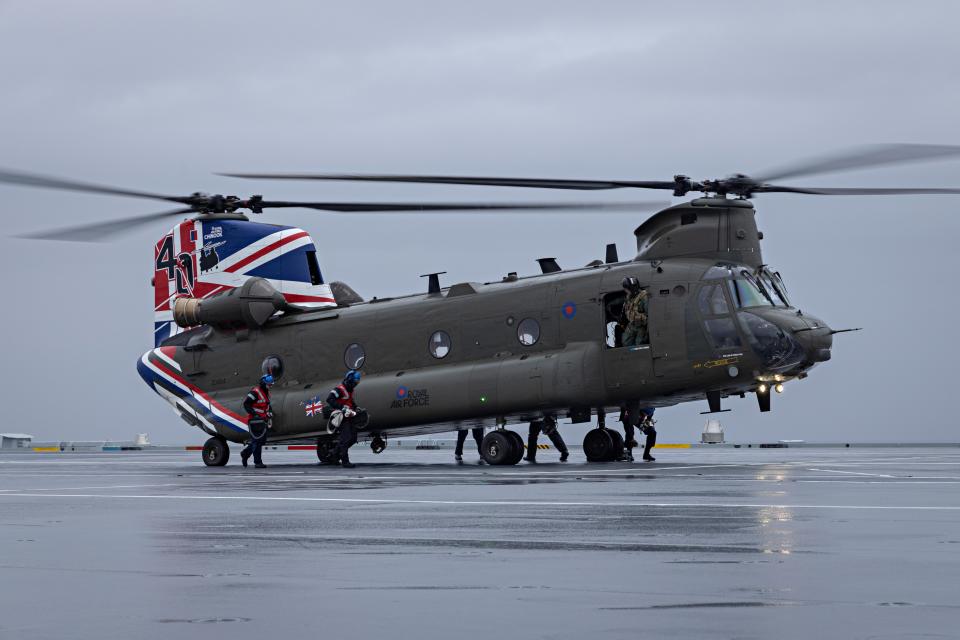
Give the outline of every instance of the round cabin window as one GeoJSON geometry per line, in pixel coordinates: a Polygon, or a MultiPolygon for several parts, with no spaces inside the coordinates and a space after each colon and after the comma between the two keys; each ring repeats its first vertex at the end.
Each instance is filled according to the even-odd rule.
{"type": "Polygon", "coordinates": [[[365,351],[361,344],[355,343],[351,343],[346,349],[344,353],[344,363],[348,369],[361,369],[365,361],[365,351]]]}
{"type": "Polygon", "coordinates": [[[278,356],[269,356],[262,361],[261,370],[262,375],[272,375],[276,380],[282,377],[284,370],[283,364],[281,360],[278,356]]]}
{"type": "Polygon", "coordinates": [[[429,339],[429,352],[434,358],[441,359],[447,356],[451,350],[452,342],[450,337],[445,331],[435,331],[429,339]]]}
{"type": "Polygon", "coordinates": [[[526,318],[519,323],[517,333],[519,342],[525,346],[531,346],[538,342],[540,335],[540,325],[534,318],[526,318]]]}

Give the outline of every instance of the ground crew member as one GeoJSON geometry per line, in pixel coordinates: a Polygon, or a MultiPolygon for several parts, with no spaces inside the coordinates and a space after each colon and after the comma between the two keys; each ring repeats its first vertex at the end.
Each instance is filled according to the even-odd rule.
{"type": "Polygon", "coordinates": [[[262,376],[258,384],[252,388],[244,399],[243,406],[247,414],[248,429],[251,437],[245,448],[241,452],[242,465],[247,468],[250,455],[254,458],[255,468],[265,468],[261,456],[262,447],[266,439],[267,433],[271,427],[273,414],[270,402],[270,388],[274,383],[274,378],[270,373],[262,376]]]}
{"type": "Polygon", "coordinates": [[[359,371],[351,369],[346,374],[342,382],[331,390],[324,404],[324,417],[329,418],[331,413],[335,410],[341,410],[343,414],[343,419],[340,425],[338,443],[333,453],[334,459],[339,459],[342,467],[354,469],[355,465],[349,461],[349,448],[357,442],[356,427],[359,422],[363,420],[365,412],[357,407],[353,397],[354,391],[360,380],[361,376],[359,371]]]}
{"type": "MultiPolygon", "coordinates": [[[[468,429],[458,430],[455,452],[455,458],[456,462],[462,464],[462,457],[464,444],[468,434],[468,429]]],[[[485,464],[485,460],[482,456],[481,449],[482,442],[484,435],[484,429],[481,427],[470,430],[477,445],[478,453],[481,453],[478,464],[485,464]]]]}
{"type": "Polygon", "coordinates": [[[556,419],[552,416],[546,416],[541,420],[535,420],[530,423],[527,446],[527,452],[524,459],[531,463],[536,463],[537,445],[538,437],[541,431],[547,435],[550,440],[560,453],[560,462],[566,462],[569,456],[569,452],[565,443],[558,431],[556,419]]]}
{"type": "Polygon", "coordinates": [[[625,277],[621,284],[628,294],[624,304],[620,323],[623,327],[622,346],[631,346],[648,344],[649,340],[648,329],[648,294],[646,290],[641,288],[638,279],[634,277],[625,277]]]}
{"type": "Polygon", "coordinates": [[[656,460],[649,452],[656,444],[657,433],[655,429],[653,417],[655,409],[651,407],[640,408],[638,402],[632,402],[622,405],[620,419],[624,426],[625,438],[624,460],[633,461],[632,449],[639,445],[635,437],[635,428],[639,428],[641,432],[645,434],[646,438],[642,460],[651,462],[656,460]]]}

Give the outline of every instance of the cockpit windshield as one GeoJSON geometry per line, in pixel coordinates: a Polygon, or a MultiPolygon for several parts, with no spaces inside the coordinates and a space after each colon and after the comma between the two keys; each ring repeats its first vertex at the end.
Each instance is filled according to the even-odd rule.
{"type": "Polygon", "coordinates": [[[785,286],[779,272],[774,272],[764,267],[757,270],[733,264],[721,263],[709,268],[703,276],[703,280],[729,279],[728,284],[731,297],[738,308],[768,306],[791,307],[785,286]]]}
{"type": "Polygon", "coordinates": [[[774,302],[760,283],[744,269],[736,279],[728,281],[731,295],[738,308],[743,308],[763,306],[773,306],[774,302]]]}
{"type": "Polygon", "coordinates": [[[767,269],[763,269],[760,273],[760,279],[764,286],[771,295],[776,306],[791,307],[790,303],[786,293],[786,289],[779,272],[772,272],[767,269]]]}

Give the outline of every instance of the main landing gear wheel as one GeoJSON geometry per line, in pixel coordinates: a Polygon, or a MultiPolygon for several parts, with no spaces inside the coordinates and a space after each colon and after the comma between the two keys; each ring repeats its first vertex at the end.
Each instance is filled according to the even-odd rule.
{"type": "Polygon", "coordinates": [[[210,466],[223,466],[227,464],[230,456],[230,450],[225,439],[221,437],[211,437],[205,443],[203,447],[202,455],[205,465],[210,466]]]}
{"type": "MultiPolygon", "coordinates": [[[[610,430],[597,428],[588,432],[585,436],[583,442],[583,447],[584,453],[588,461],[593,462],[598,462],[611,461],[618,455],[619,451],[614,447],[615,443],[610,430]]],[[[622,442],[619,450],[622,451],[622,442]]]]}
{"type": "Polygon", "coordinates": [[[524,442],[522,436],[516,432],[507,430],[504,433],[508,435],[512,441],[514,449],[512,455],[510,456],[505,464],[514,465],[518,463],[523,457],[525,451],[524,448],[524,442]]]}
{"type": "Polygon", "coordinates": [[[334,448],[334,444],[332,440],[328,438],[318,438],[316,447],[316,451],[319,462],[323,464],[333,464],[337,462],[334,458],[333,454],[334,448]]]}
{"type": "Polygon", "coordinates": [[[513,457],[515,448],[513,439],[508,435],[510,432],[499,430],[487,433],[484,437],[481,444],[481,455],[486,462],[491,465],[497,465],[512,464],[508,461],[513,457]]]}

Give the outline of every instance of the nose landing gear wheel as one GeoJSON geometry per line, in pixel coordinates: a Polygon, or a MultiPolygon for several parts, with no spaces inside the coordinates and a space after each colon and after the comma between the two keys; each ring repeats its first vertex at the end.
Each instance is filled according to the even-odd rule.
{"type": "Polygon", "coordinates": [[[514,449],[511,456],[510,456],[505,464],[514,465],[518,463],[522,458],[524,454],[524,442],[522,436],[516,432],[508,430],[504,432],[512,441],[514,449]]]}
{"type": "Polygon", "coordinates": [[[202,452],[203,462],[208,466],[223,466],[227,464],[230,456],[230,451],[225,439],[218,437],[211,437],[205,442],[202,452]]]}
{"type": "Polygon", "coordinates": [[[614,441],[609,430],[596,428],[590,431],[585,436],[583,442],[583,447],[584,453],[588,461],[593,462],[611,461],[618,452],[614,447],[614,441]]]}
{"type": "Polygon", "coordinates": [[[484,437],[481,444],[481,455],[486,462],[491,465],[498,465],[509,464],[508,460],[512,458],[515,449],[513,440],[508,434],[509,432],[497,430],[487,433],[484,437]]]}

